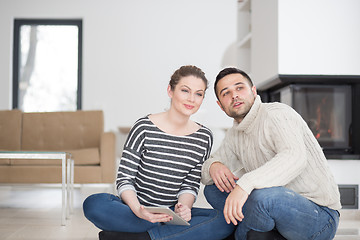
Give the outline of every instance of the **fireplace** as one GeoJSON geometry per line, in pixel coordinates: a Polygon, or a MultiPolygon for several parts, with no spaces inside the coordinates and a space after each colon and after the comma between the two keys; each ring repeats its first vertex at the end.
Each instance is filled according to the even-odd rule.
{"type": "Polygon", "coordinates": [[[287,104],[295,109],[303,118],[306,122],[321,146],[325,154],[328,159],[356,159],[360,160],[360,76],[324,76],[318,75],[314,76],[306,75],[297,76],[291,75],[280,75],[273,80],[272,86],[265,89],[261,89],[259,92],[264,102],[281,102],[287,104]]]}

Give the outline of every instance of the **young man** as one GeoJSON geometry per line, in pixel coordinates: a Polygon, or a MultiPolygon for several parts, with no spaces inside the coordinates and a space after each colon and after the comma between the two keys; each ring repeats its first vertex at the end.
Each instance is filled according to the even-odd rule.
{"type": "Polygon", "coordinates": [[[275,228],[284,238],[293,240],[302,239],[332,239],[336,232],[339,220],[340,196],[337,186],[329,169],[327,161],[320,146],[305,122],[294,110],[285,104],[277,103],[262,103],[251,80],[247,74],[237,68],[226,68],[218,74],[214,87],[220,108],[230,117],[234,118],[234,125],[227,133],[220,147],[204,164],[202,170],[202,181],[205,185],[205,195],[209,203],[216,209],[222,210],[227,223],[237,225],[234,237],[238,240],[246,239],[247,232],[269,232],[275,228]]]}

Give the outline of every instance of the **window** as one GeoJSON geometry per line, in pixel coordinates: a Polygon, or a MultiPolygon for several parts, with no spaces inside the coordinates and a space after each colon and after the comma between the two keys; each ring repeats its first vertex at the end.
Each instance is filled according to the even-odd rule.
{"type": "Polygon", "coordinates": [[[62,20],[16,19],[14,23],[13,74],[13,108],[22,110],[25,112],[73,111],[81,108],[81,77],[82,35],[82,20],[62,20]]]}

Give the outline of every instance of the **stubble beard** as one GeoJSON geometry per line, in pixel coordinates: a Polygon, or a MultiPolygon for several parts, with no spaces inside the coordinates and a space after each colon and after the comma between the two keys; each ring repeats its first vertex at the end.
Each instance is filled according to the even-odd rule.
{"type": "Polygon", "coordinates": [[[246,106],[243,106],[246,108],[243,110],[238,109],[240,110],[238,111],[234,110],[230,110],[229,115],[229,116],[233,118],[237,121],[240,122],[242,120],[243,120],[250,110],[250,107],[246,106]]]}
{"type": "MultiPolygon", "coordinates": [[[[227,109],[229,110],[224,112],[230,117],[234,119],[238,122],[241,122],[246,116],[249,112],[255,100],[255,98],[254,96],[254,100],[251,102],[244,101],[243,109],[234,109],[231,107],[227,109]]],[[[231,104],[231,106],[233,106],[235,102],[234,100],[231,104]]],[[[224,106],[223,109],[225,109],[224,106]]]]}

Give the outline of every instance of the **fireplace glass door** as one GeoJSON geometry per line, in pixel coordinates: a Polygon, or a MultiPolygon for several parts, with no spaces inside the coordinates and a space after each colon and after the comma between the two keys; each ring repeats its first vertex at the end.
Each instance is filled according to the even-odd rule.
{"type": "Polygon", "coordinates": [[[335,152],[337,151],[346,152],[351,150],[351,144],[350,140],[351,134],[351,113],[352,109],[351,102],[351,86],[345,85],[309,85],[293,84],[280,91],[280,101],[285,102],[292,106],[303,118],[307,123],[316,138],[325,151],[335,152]]]}

